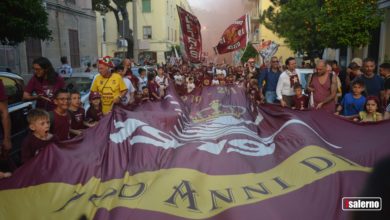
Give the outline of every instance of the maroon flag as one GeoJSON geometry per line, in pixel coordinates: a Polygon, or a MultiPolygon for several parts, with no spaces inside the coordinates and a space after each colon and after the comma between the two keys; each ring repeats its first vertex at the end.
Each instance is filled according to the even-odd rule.
{"type": "Polygon", "coordinates": [[[220,54],[232,52],[239,49],[244,48],[246,47],[248,36],[248,19],[246,14],[238,19],[232,24],[224,31],[220,41],[216,47],[214,47],[216,53],[220,54]]]}
{"type": "Polygon", "coordinates": [[[260,108],[252,105],[246,97],[244,88],[234,85],[199,88],[193,94],[179,97],[172,87],[168,88],[168,95],[160,102],[145,103],[133,112],[117,107],[100,121],[97,126],[87,130],[79,137],[59,144],[46,147],[33,159],[14,172],[12,177],[0,180],[0,219],[77,219],[84,214],[89,219],[211,219],[215,220],[238,219],[330,219],[334,220],[347,219],[347,212],[342,211],[342,197],[353,197],[359,194],[374,163],[390,153],[386,134],[390,125],[390,121],[368,124],[357,124],[320,111],[295,111],[274,105],[266,105],[260,108]]]}
{"type": "Polygon", "coordinates": [[[188,12],[181,7],[177,6],[178,13],[181,26],[182,38],[181,38],[184,45],[185,57],[192,63],[201,63],[202,44],[201,31],[201,27],[197,17],[188,12]]]}

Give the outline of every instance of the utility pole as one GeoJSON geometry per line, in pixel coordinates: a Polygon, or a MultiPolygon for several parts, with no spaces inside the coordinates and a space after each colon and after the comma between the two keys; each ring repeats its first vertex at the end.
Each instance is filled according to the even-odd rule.
{"type": "Polygon", "coordinates": [[[134,58],[134,62],[136,63],[140,62],[138,60],[139,49],[138,34],[138,30],[137,13],[137,0],[133,0],[132,2],[133,20],[133,37],[134,45],[133,50],[134,50],[133,54],[134,58]]]}

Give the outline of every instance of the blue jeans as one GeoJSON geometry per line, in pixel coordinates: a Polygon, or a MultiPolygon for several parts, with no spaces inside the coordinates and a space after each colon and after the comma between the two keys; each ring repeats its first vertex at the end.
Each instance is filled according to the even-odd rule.
{"type": "Polygon", "coordinates": [[[267,103],[275,103],[276,97],[276,91],[266,91],[265,94],[265,98],[267,103]]]}

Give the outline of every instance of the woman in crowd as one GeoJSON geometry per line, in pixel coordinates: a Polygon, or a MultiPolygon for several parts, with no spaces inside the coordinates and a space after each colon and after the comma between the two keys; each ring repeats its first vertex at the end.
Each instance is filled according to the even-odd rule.
{"type": "Polygon", "coordinates": [[[51,63],[47,58],[43,57],[39,57],[33,61],[33,65],[34,75],[30,80],[24,90],[23,99],[28,101],[33,100],[37,100],[36,107],[43,109],[47,111],[50,111],[54,109],[54,104],[52,99],[54,93],[60,89],[64,88],[65,83],[63,79],[54,69],[51,63]]]}

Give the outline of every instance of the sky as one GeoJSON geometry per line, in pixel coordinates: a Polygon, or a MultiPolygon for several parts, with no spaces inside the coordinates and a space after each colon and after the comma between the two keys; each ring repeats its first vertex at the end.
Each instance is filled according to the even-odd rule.
{"type": "MultiPolygon", "coordinates": [[[[203,51],[207,51],[210,57],[214,55],[213,47],[216,46],[222,34],[226,28],[238,18],[245,14],[244,5],[247,0],[188,0],[188,1],[195,16],[197,16],[202,27],[202,33],[203,51]]],[[[228,63],[231,58],[231,54],[218,56],[217,62],[221,62],[225,58],[228,63]]]]}

